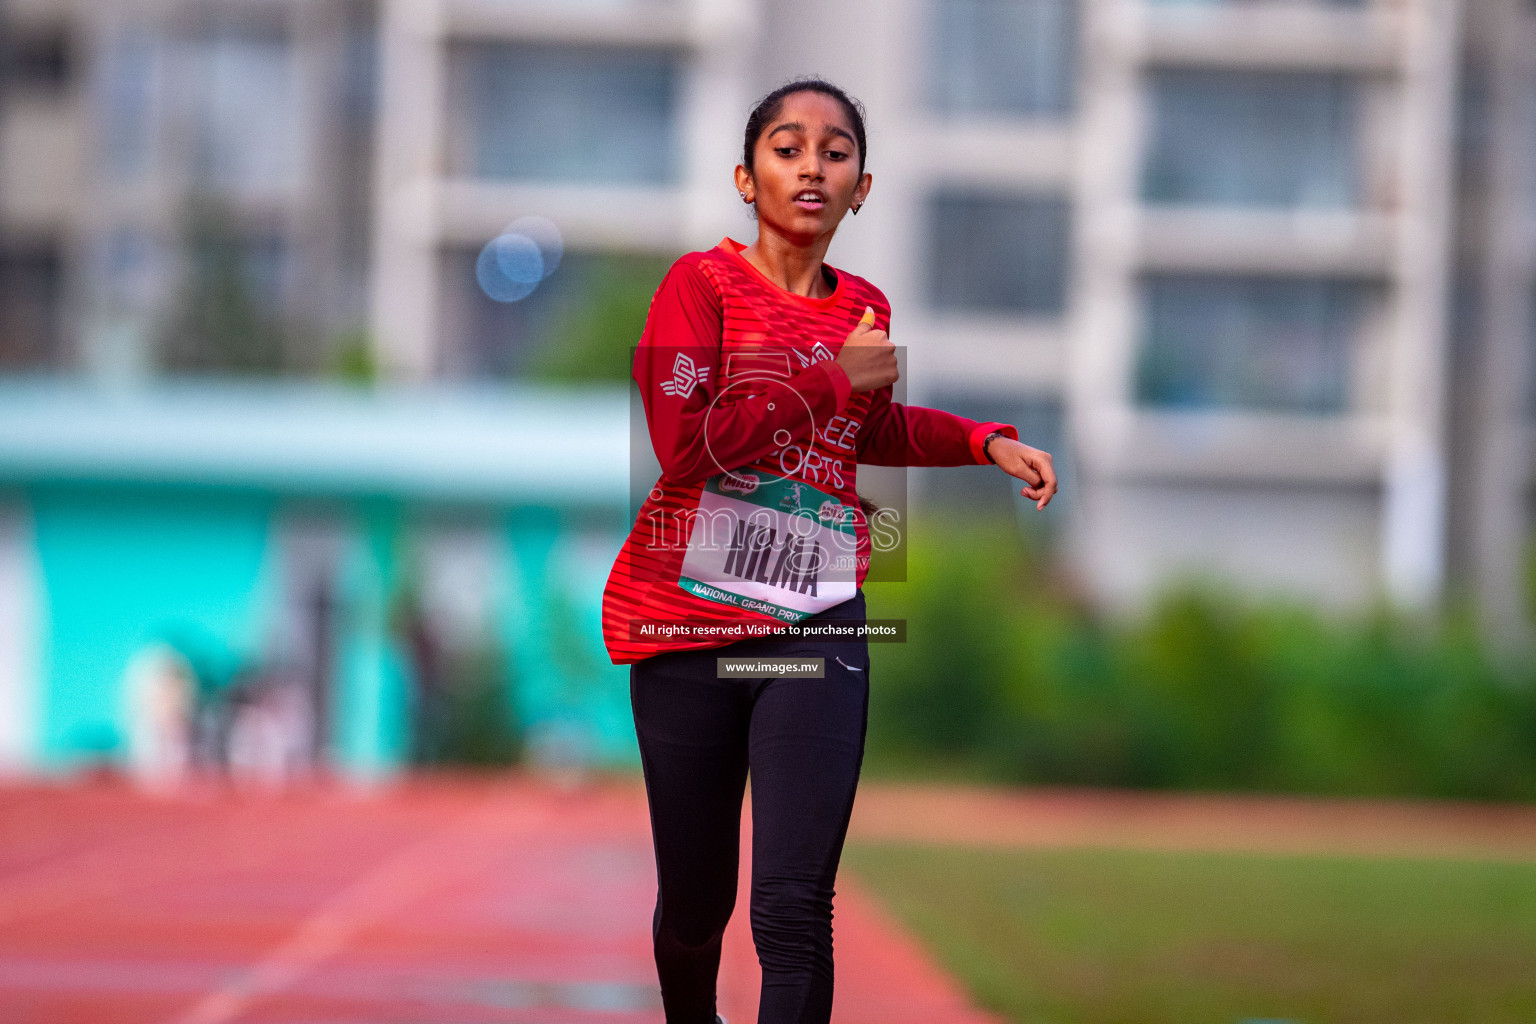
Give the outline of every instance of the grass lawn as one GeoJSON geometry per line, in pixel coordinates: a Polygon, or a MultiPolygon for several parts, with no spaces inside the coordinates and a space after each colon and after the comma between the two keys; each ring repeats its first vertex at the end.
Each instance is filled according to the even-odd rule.
{"type": "Polygon", "coordinates": [[[904,844],[849,843],[843,861],[970,989],[978,1003],[1019,1024],[1230,1024],[1250,1021],[1337,1024],[1527,1024],[1536,1021],[1536,864],[1414,859],[1089,849],[990,849],[904,844]]]}

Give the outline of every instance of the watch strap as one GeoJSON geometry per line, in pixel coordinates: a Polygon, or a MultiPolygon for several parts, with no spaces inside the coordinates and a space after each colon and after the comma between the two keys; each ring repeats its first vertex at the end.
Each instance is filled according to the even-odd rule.
{"type": "Polygon", "coordinates": [[[993,431],[985,436],[981,444],[982,455],[992,464],[996,465],[995,459],[990,455],[989,446],[995,439],[1006,436],[1000,431],[993,431]]]}

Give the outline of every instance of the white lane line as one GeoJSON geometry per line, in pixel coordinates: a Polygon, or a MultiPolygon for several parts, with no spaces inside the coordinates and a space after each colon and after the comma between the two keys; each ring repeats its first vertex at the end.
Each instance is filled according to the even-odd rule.
{"type": "Polygon", "coordinates": [[[546,807],[509,811],[504,802],[472,811],[442,831],[403,849],[333,896],[257,962],[174,1018],[167,1024],[227,1024],[237,1018],[253,1000],[288,989],[326,960],[343,949],[358,933],[456,877],[473,871],[504,849],[488,832],[488,824],[500,830],[515,824],[519,831],[539,827],[550,815],[546,807]]]}

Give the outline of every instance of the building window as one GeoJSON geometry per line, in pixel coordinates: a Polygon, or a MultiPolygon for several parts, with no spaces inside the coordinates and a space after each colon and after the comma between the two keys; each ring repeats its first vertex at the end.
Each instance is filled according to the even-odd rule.
{"type": "Polygon", "coordinates": [[[44,94],[59,94],[67,89],[73,75],[73,63],[68,38],[61,27],[32,31],[17,25],[0,25],[0,87],[44,94]]]}
{"type": "Polygon", "coordinates": [[[1152,131],[1142,182],[1143,198],[1158,203],[1334,208],[1353,206],[1359,201],[1358,82],[1345,74],[1267,73],[1180,70],[1153,73],[1151,80],[1152,131]]]}
{"type": "Polygon", "coordinates": [[[57,251],[50,249],[0,249],[0,371],[51,367],[60,364],[60,321],[62,286],[61,262],[57,251]]]}
{"type": "Polygon", "coordinates": [[[1072,105],[1076,46],[1076,4],[1071,0],[937,0],[933,6],[933,101],[938,112],[950,114],[1052,117],[1066,114],[1072,105]]]}
{"type": "Polygon", "coordinates": [[[1347,408],[1351,354],[1370,288],[1366,283],[1339,280],[1226,277],[1156,276],[1145,281],[1143,342],[1137,367],[1136,394],[1139,404],[1158,407],[1231,408],[1334,414],[1347,408]]]}
{"type": "Polygon", "coordinates": [[[152,167],[163,86],[164,54],[160,41],[142,30],[127,29],[114,35],[106,45],[97,93],[98,119],[103,164],[111,180],[125,183],[140,180],[152,167]]]}
{"type": "Polygon", "coordinates": [[[294,51],[284,36],[241,32],[216,32],[197,41],[193,47],[192,174],[193,181],[203,189],[236,195],[281,195],[295,189],[300,181],[302,135],[294,51]]]}
{"type": "MultiPolygon", "coordinates": [[[[1527,216],[1536,221],[1536,131],[1531,131],[1529,121],[1527,121],[1526,166],[1527,170],[1524,184],[1528,208],[1527,216]]],[[[1527,110],[1536,111],[1536,75],[1527,84],[1527,110]]],[[[1531,2],[1536,5],[1536,0],[1531,2]]]]}
{"type": "Polygon", "coordinates": [[[957,191],[936,195],[929,206],[932,247],[929,259],[932,303],[936,309],[963,312],[1055,316],[1064,310],[1070,242],[1070,215],[1067,200],[1056,197],[1008,195],[957,191]]]}
{"type": "Polygon", "coordinates": [[[455,172],[493,179],[519,179],[582,183],[667,184],[677,175],[679,58],[670,53],[575,47],[539,47],[505,44],[471,44],[458,47],[452,59],[458,110],[466,111],[467,123],[455,127],[449,162],[455,172]]]}
{"type": "Polygon", "coordinates": [[[1487,164],[1494,127],[1492,121],[1491,70],[1479,62],[1466,61],[1461,68],[1458,80],[1457,111],[1455,123],[1455,140],[1458,163],[1457,176],[1463,187],[1475,182],[1477,187],[1486,187],[1485,178],[1488,169],[1487,164]]]}
{"type": "MultiPolygon", "coordinates": [[[[1160,6],[1200,6],[1223,7],[1246,7],[1259,6],[1251,0],[1149,0],[1154,4],[1160,6]]],[[[1364,8],[1369,0],[1297,0],[1305,5],[1327,8],[1364,8]]]]}

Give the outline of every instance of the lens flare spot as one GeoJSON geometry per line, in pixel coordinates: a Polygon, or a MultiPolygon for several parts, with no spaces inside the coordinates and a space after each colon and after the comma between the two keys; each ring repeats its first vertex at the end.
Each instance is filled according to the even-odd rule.
{"type": "Polygon", "coordinates": [[[519,301],[533,292],[540,279],[537,275],[531,281],[517,280],[508,275],[502,264],[501,252],[503,239],[508,236],[500,236],[488,243],[481,251],[476,262],[476,278],[483,292],[497,302],[509,303],[519,301]]]}
{"type": "Polygon", "coordinates": [[[538,215],[529,215],[516,219],[504,229],[504,234],[518,235],[531,240],[537,245],[542,263],[542,276],[547,277],[557,268],[563,256],[563,238],[559,228],[551,221],[538,215]]]}
{"type": "Polygon", "coordinates": [[[503,273],[510,281],[535,285],[546,277],[541,250],[535,241],[521,234],[505,233],[494,239],[497,264],[503,273]]]}

